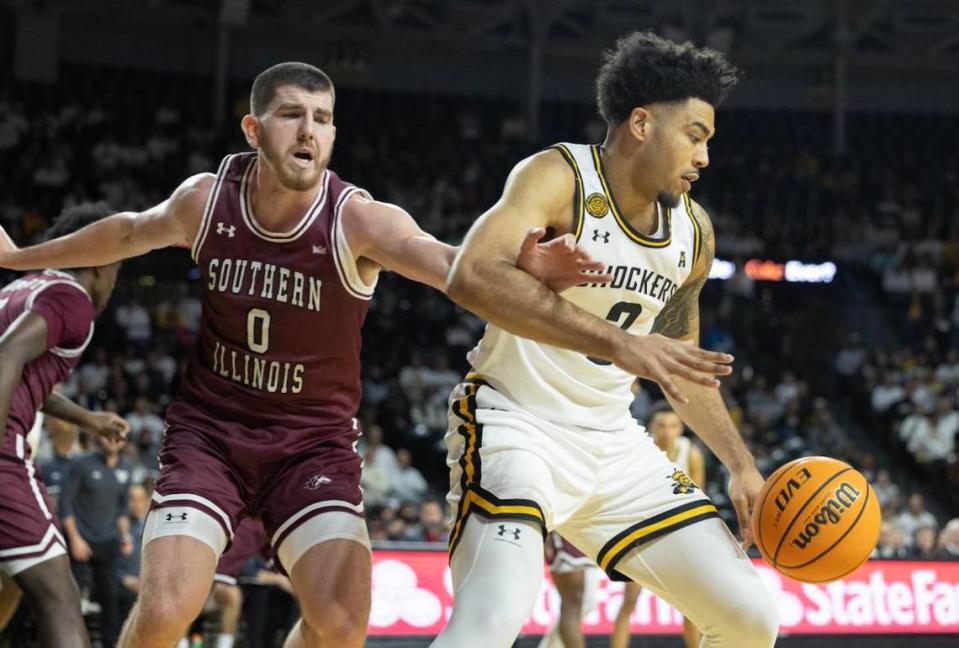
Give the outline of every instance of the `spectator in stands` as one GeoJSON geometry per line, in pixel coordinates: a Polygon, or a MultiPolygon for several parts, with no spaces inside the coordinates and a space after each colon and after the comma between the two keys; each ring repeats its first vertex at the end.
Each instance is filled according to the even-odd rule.
{"type": "Polygon", "coordinates": [[[924,525],[917,528],[914,534],[911,552],[911,557],[922,560],[932,560],[938,558],[937,538],[938,532],[935,526],[924,525]]]}
{"type": "Polygon", "coordinates": [[[872,484],[877,500],[882,508],[886,507],[888,503],[900,496],[900,490],[898,486],[892,482],[890,474],[888,470],[883,468],[877,471],[875,480],[872,484]]]}
{"type": "Polygon", "coordinates": [[[889,521],[885,521],[881,523],[880,532],[880,536],[872,557],[889,559],[894,558],[907,558],[909,555],[909,550],[906,544],[905,533],[893,522],[889,521]]]}
{"type": "Polygon", "coordinates": [[[938,542],[939,552],[940,559],[959,560],[959,518],[954,518],[947,523],[940,534],[938,542]]]}
{"type": "Polygon", "coordinates": [[[423,502],[420,507],[418,524],[408,530],[407,539],[428,542],[446,542],[448,538],[448,531],[445,524],[445,507],[440,500],[430,499],[423,502]]]}
{"type": "Polygon", "coordinates": [[[896,519],[896,523],[905,535],[907,544],[911,546],[916,530],[924,526],[930,526],[934,528],[938,528],[938,524],[935,517],[932,513],[925,509],[925,505],[923,495],[918,492],[913,492],[910,496],[908,502],[907,509],[900,514],[896,519]]]}
{"type": "Polygon", "coordinates": [[[392,494],[397,500],[402,501],[420,500],[428,490],[428,485],[421,472],[412,465],[412,456],[408,449],[403,448],[395,452],[398,464],[398,470],[392,486],[392,494]]]}
{"type": "Polygon", "coordinates": [[[153,410],[152,403],[145,397],[141,396],[136,399],[133,410],[125,416],[130,426],[129,442],[135,446],[138,451],[140,461],[146,469],[155,475],[159,468],[158,459],[165,423],[153,410]]]}

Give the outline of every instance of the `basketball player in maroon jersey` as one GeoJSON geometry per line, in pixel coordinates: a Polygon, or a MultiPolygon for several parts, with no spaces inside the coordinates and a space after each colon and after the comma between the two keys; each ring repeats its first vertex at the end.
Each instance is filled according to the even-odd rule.
{"type": "MultiPolygon", "coordinates": [[[[90,267],[63,272],[51,270],[29,274],[0,289],[0,475],[0,570],[12,578],[30,601],[39,616],[38,628],[43,645],[56,648],[90,646],[81,614],[79,592],[71,574],[65,542],[47,498],[46,489],[30,458],[31,451],[25,437],[33,426],[38,410],[78,425],[98,435],[121,439],[128,431],[127,421],[113,413],[93,413],[54,393],[52,389],[74,369],[92,336],[95,316],[108,302],[114,286],[119,266],[118,262],[102,267],[90,267]]],[[[80,205],[62,214],[48,233],[52,236],[67,235],[111,213],[103,204],[80,205]]]]}
{"type": "MultiPolygon", "coordinates": [[[[209,591],[216,565],[242,517],[261,517],[279,564],[291,577],[304,616],[287,639],[286,646],[360,646],[364,640],[369,608],[371,563],[359,484],[360,459],[354,450],[357,435],[354,419],[360,396],[360,329],[381,268],[443,290],[456,249],[423,232],[403,209],[376,200],[327,169],[335,135],[333,123],[334,89],[327,75],[307,64],[283,63],[264,71],[252,85],[250,114],[240,124],[253,153],[226,156],[216,174],[199,174],[184,181],[165,202],[139,213],[120,213],[67,237],[19,251],[0,229],[0,266],[17,269],[108,264],[167,246],[190,247],[205,284],[202,325],[179,395],[167,412],[168,427],[160,457],[162,468],[144,530],[142,589],[121,636],[120,646],[145,648],[173,645],[200,610],[209,591]]],[[[565,238],[537,246],[543,230],[530,230],[515,262],[555,290],[582,282],[586,273],[602,269],[565,238]]]]}

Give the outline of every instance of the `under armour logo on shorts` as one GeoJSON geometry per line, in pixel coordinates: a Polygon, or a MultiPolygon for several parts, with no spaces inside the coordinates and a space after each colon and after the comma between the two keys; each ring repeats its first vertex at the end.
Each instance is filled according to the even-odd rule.
{"type": "Polygon", "coordinates": [[[510,533],[513,537],[512,540],[519,540],[521,532],[521,528],[507,529],[502,523],[499,527],[498,536],[504,536],[510,533]]]}
{"type": "Polygon", "coordinates": [[[188,513],[184,512],[179,514],[169,513],[166,514],[166,521],[171,522],[175,519],[182,521],[187,521],[187,514],[188,513]]]}
{"type": "Polygon", "coordinates": [[[594,233],[592,239],[594,242],[602,239],[604,243],[609,243],[610,232],[608,230],[601,235],[598,229],[594,229],[594,233]]]}
{"type": "Polygon", "coordinates": [[[310,490],[316,490],[320,487],[326,484],[332,483],[332,479],[329,478],[323,475],[314,475],[306,484],[303,489],[310,490]]]}
{"type": "Polygon", "coordinates": [[[235,231],[236,227],[231,225],[232,226],[227,226],[222,222],[218,222],[217,227],[217,234],[221,235],[225,233],[230,238],[235,237],[235,231]]]}

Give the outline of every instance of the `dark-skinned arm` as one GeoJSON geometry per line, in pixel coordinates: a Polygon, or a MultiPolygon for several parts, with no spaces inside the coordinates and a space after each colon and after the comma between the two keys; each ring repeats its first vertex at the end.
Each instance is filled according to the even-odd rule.
{"type": "MultiPolygon", "coordinates": [[[[680,376],[675,379],[679,387],[688,400],[684,402],[676,399],[670,394],[666,394],[673,408],[686,424],[695,432],[730,471],[729,494],[736,510],[745,547],[751,543],[750,521],[753,504],[764,482],[755,465],[755,461],[731,419],[719,390],[689,381],[680,376]]],[[[686,282],[669,300],[654,322],[652,332],[672,338],[699,344],[700,320],[699,298],[715,256],[715,233],[708,214],[693,201],[693,211],[702,232],[701,247],[696,264],[686,282]]]]}

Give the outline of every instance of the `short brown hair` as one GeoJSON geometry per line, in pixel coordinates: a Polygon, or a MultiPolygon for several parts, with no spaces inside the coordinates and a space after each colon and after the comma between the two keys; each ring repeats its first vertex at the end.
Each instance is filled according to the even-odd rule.
{"type": "Polygon", "coordinates": [[[251,114],[259,116],[265,113],[273,99],[277,88],[284,85],[293,85],[312,92],[319,91],[329,91],[335,97],[335,90],[332,81],[328,75],[318,68],[310,64],[299,62],[283,62],[270,67],[259,74],[254,81],[251,89],[250,102],[251,114]]]}

